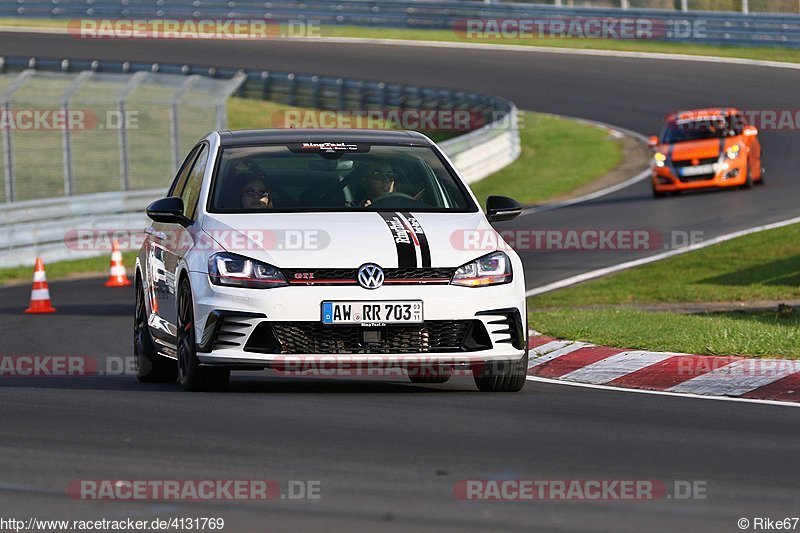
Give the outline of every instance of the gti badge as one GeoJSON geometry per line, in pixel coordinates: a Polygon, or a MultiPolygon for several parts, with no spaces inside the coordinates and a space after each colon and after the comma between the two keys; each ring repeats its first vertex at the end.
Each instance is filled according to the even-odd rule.
{"type": "Polygon", "coordinates": [[[382,286],[384,279],[384,272],[378,265],[372,264],[364,264],[359,268],[357,276],[358,281],[361,286],[367,289],[376,289],[382,286]]]}

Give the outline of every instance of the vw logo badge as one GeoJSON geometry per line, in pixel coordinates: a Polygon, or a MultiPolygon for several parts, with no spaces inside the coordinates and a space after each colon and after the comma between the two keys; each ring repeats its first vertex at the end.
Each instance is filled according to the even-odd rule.
{"type": "Polygon", "coordinates": [[[358,269],[357,280],[361,286],[367,289],[376,289],[382,286],[384,279],[384,272],[378,265],[372,264],[364,264],[358,269]]]}

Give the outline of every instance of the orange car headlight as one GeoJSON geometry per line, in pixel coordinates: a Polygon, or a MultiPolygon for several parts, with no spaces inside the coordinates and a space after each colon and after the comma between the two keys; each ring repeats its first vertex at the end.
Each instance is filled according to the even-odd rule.
{"type": "Polygon", "coordinates": [[[730,147],[729,147],[726,152],[726,157],[731,160],[734,159],[738,158],[741,152],[740,146],[738,145],[734,145],[730,147]]]}

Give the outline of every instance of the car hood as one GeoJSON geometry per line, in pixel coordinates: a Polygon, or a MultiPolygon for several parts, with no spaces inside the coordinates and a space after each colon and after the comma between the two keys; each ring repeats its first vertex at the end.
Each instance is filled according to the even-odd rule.
{"type": "Polygon", "coordinates": [[[735,141],[732,142],[730,137],[723,139],[710,139],[681,142],[666,148],[671,151],[673,161],[681,161],[695,159],[701,159],[718,158],[724,149],[731,144],[735,144],[735,141]]]}
{"type": "Polygon", "coordinates": [[[504,246],[482,213],[419,213],[371,212],[351,213],[332,212],[320,213],[209,214],[204,217],[203,229],[225,250],[284,268],[356,268],[366,263],[375,263],[384,268],[445,267],[457,267],[478,257],[504,246]]]}

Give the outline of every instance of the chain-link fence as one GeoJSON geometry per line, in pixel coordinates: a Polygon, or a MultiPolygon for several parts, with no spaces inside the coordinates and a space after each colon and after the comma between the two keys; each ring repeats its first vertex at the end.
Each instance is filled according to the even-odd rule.
{"type": "Polygon", "coordinates": [[[162,187],[170,181],[183,157],[197,140],[208,131],[225,127],[226,118],[224,102],[243,80],[242,76],[221,80],[195,75],[184,75],[141,71],[133,74],[106,73],[87,70],[76,72],[48,72],[29,69],[20,72],[0,75],[0,125],[2,129],[2,183],[0,201],[9,202],[121,190],[138,190],[162,187]]]}
{"type": "Polygon", "coordinates": [[[0,105],[4,120],[24,119],[2,128],[11,167],[23,157],[54,162],[49,166],[28,165],[30,175],[24,180],[12,172],[11,190],[30,186],[32,200],[0,203],[0,267],[30,264],[37,256],[49,261],[91,256],[98,250],[66,245],[65,228],[129,228],[145,225],[144,207],[164,193],[180,157],[205,130],[224,127],[225,100],[229,94],[321,110],[352,111],[356,117],[365,112],[399,110],[441,113],[445,121],[450,114],[466,111],[469,117],[478,119],[473,131],[438,144],[468,181],[480,179],[515,160],[521,151],[516,106],[503,98],[458,90],[304,74],[169,64],[12,57],[0,57],[0,105]],[[83,127],[56,128],[44,143],[17,146],[23,132],[28,133],[31,113],[49,108],[63,114],[85,110],[83,127]],[[35,80],[40,86],[35,104],[19,107],[20,98],[35,80]],[[91,152],[79,166],[75,153],[81,145],[91,152]],[[85,181],[101,193],[86,195],[80,187],[85,181]],[[65,176],[71,176],[72,196],[60,197],[67,190],[65,176]],[[101,90],[93,90],[89,82],[105,83],[101,90]],[[64,161],[71,161],[69,175],[63,167],[64,161]],[[89,112],[97,113],[97,127],[89,112]],[[96,137],[79,137],[93,131],[96,137]]]}

